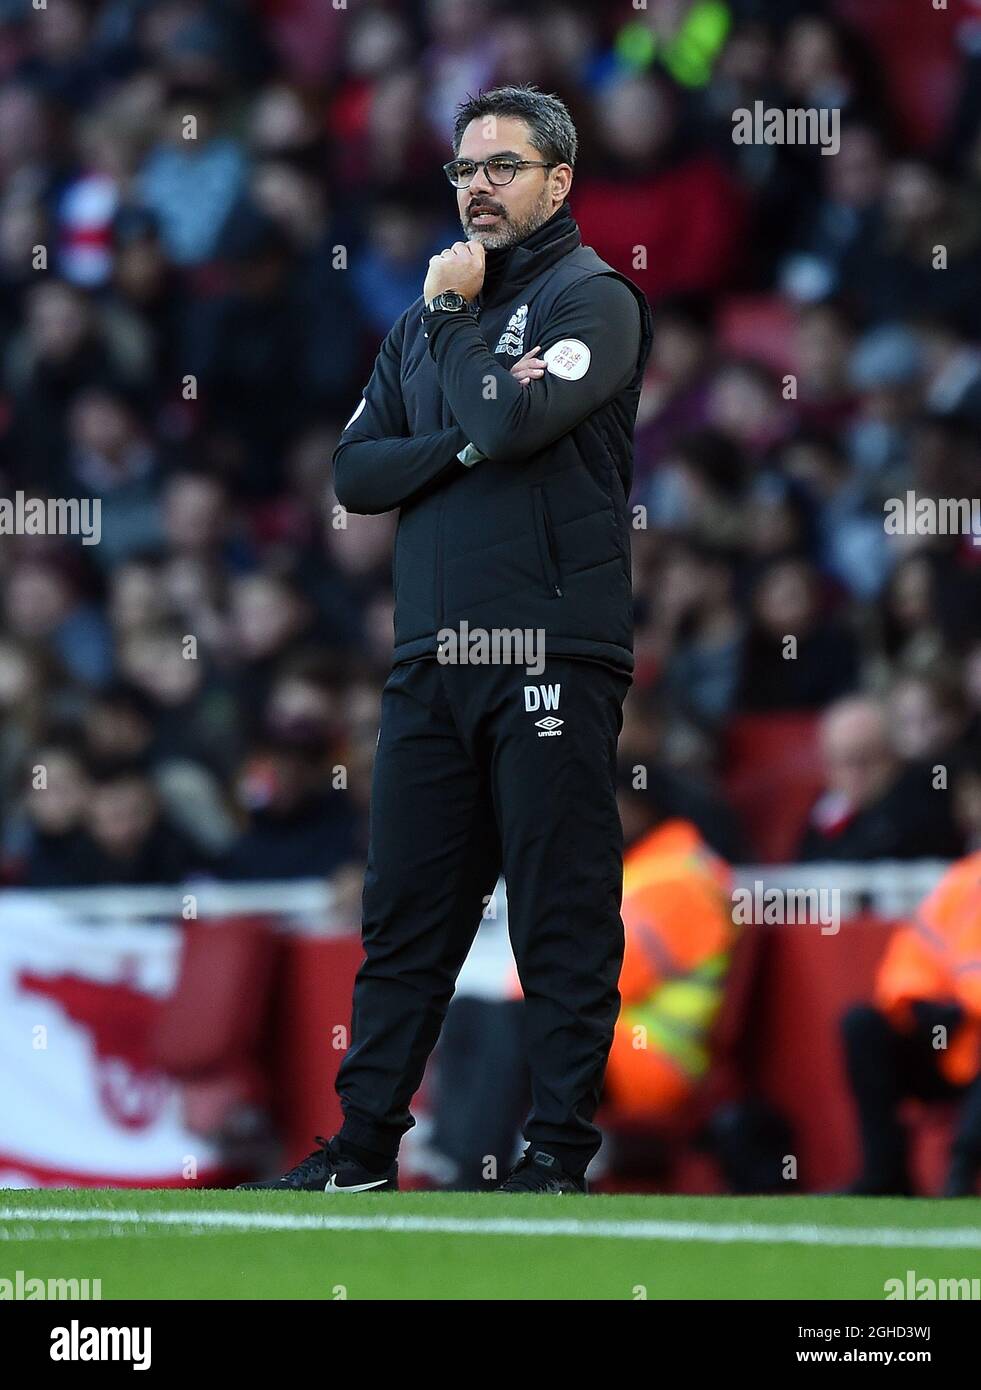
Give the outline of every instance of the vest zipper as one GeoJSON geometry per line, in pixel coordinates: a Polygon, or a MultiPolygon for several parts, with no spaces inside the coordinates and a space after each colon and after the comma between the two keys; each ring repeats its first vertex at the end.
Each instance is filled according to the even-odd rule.
{"type": "Polygon", "coordinates": [[[546,503],[543,486],[537,485],[534,490],[548,562],[551,571],[548,577],[556,597],[563,597],[563,591],[559,582],[560,573],[551,525],[546,503]]]}
{"type": "Polygon", "coordinates": [[[436,592],[435,596],[436,604],[436,631],[438,632],[443,628],[444,604],[442,562],[442,550],[443,509],[445,501],[445,495],[441,495],[439,499],[436,530],[435,582],[436,592]]]}

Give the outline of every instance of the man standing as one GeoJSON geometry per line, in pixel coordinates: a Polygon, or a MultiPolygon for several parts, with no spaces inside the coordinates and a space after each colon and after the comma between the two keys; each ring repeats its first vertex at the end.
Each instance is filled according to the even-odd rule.
{"type": "Polygon", "coordinates": [[[616,801],[616,745],[633,666],[628,506],[635,415],[651,337],[651,314],[643,294],[584,245],[567,205],[577,148],[576,131],[564,103],[531,87],[504,87],[468,100],[458,112],[448,173],[466,238],[432,258],[422,294],[385,338],[363,397],[341,437],[333,459],[338,500],[356,514],[400,510],[394,562],[396,659],[385,689],[372,792],[370,849],[363,896],[364,960],[355,983],[351,1043],[336,1080],[345,1116],[341,1131],[283,1177],[250,1188],[355,1191],[395,1189],[399,1141],[413,1123],[409,1110],[484,910],[502,870],[507,887],[510,936],[524,995],[524,1035],[533,1088],[527,1150],[499,1191],[586,1192],[584,1172],[600,1141],[593,1121],[620,1004],[622,836],[616,801]],[[526,634],[524,666],[461,657],[476,633],[486,637],[483,653],[501,651],[495,637],[526,634]]]}

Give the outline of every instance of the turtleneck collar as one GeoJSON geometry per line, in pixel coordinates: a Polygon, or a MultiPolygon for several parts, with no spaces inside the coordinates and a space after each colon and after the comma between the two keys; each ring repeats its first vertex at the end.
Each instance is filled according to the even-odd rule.
{"type": "Polygon", "coordinates": [[[486,250],[485,259],[485,279],[478,303],[482,310],[511,297],[544,270],[581,245],[581,235],[567,203],[563,203],[550,218],[520,241],[507,247],[486,250]]]}

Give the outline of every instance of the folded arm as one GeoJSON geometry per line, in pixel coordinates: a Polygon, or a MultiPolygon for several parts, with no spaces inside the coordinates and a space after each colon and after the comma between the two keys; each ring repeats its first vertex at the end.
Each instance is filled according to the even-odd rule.
{"type": "Polygon", "coordinates": [[[640,312],[632,291],[621,281],[605,274],[578,283],[562,297],[548,323],[535,332],[548,367],[541,379],[524,387],[491,353],[475,321],[469,315],[437,314],[428,317],[429,347],[448,406],[470,442],[489,458],[518,462],[547,447],[620,392],[630,380],[636,368],[640,342],[640,312]]]}
{"type": "Polygon", "coordinates": [[[361,403],[344,429],[333,455],[334,484],[338,502],[355,514],[378,514],[401,506],[448,469],[461,467],[456,456],[469,441],[458,426],[423,435],[410,436],[401,392],[400,368],[405,319],[404,314],[383,341],[361,403]]]}

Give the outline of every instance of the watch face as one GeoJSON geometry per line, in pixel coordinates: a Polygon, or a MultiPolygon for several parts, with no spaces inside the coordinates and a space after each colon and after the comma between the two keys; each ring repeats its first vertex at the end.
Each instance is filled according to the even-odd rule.
{"type": "Polygon", "coordinates": [[[438,302],[441,302],[442,306],[447,309],[458,309],[462,307],[465,302],[463,297],[459,292],[453,291],[447,291],[438,296],[438,302]]]}

